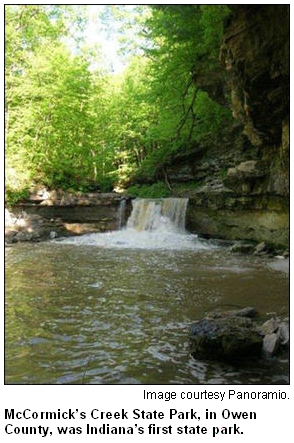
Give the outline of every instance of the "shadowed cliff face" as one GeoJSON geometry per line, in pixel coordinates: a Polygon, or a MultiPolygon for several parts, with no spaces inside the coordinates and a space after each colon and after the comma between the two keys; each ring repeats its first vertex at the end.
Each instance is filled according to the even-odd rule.
{"type": "Polygon", "coordinates": [[[231,104],[235,118],[244,124],[243,132],[258,151],[260,156],[264,161],[265,178],[263,182],[263,192],[287,196],[289,192],[289,9],[288,5],[232,5],[233,14],[228,23],[223,40],[220,52],[220,61],[226,72],[226,81],[231,93],[231,104]]]}
{"type": "Polygon", "coordinates": [[[239,238],[270,242],[287,246],[289,233],[288,216],[289,174],[289,7],[285,5],[232,5],[232,14],[228,19],[220,50],[220,61],[219,72],[207,80],[204,75],[195,75],[195,81],[201,89],[206,90],[214,100],[231,107],[236,121],[236,127],[226,139],[215,142],[213,146],[205,146],[197,156],[193,154],[189,158],[177,159],[166,169],[172,182],[193,180],[197,182],[197,187],[189,193],[190,200],[187,216],[188,228],[204,235],[234,239],[239,238]]]}
{"type": "Polygon", "coordinates": [[[224,36],[220,54],[221,65],[225,68],[227,76],[227,82],[231,91],[232,106],[235,117],[244,124],[244,132],[255,146],[281,144],[283,126],[289,115],[289,7],[285,5],[235,5],[224,36]]]}

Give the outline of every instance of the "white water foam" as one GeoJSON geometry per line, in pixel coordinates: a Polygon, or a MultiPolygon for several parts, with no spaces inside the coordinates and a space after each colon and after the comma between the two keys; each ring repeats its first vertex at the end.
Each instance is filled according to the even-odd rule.
{"type": "Polygon", "coordinates": [[[58,242],[65,244],[98,246],[104,248],[112,249],[116,248],[123,249],[191,250],[197,250],[210,249],[213,247],[198,239],[196,235],[185,232],[185,219],[188,199],[174,198],[168,198],[166,199],[137,199],[132,202],[133,208],[126,227],[122,230],[103,233],[99,233],[89,234],[77,237],[69,237],[58,242]]]}

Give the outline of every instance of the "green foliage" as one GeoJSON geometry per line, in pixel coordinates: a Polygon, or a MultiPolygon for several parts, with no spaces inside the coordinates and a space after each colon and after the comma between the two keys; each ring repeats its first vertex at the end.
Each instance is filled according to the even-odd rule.
{"type": "Polygon", "coordinates": [[[17,155],[20,146],[22,151],[22,158],[31,168],[35,178],[50,186],[66,186],[71,187],[83,177],[87,176],[91,167],[90,158],[90,147],[88,130],[91,124],[88,113],[88,103],[91,85],[87,65],[81,60],[72,58],[62,44],[53,47],[43,48],[42,53],[36,55],[29,60],[27,64],[26,74],[15,88],[10,107],[10,122],[11,128],[7,135],[7,153],[12,156],[17,155]]]}
{"type": "Polygon", "coordinates": [[[175,186],[173,186],[172,191],[173,195],[177,196],[186,195],[191,192],[203,186],[203,181],[201,180],[197,180],[199,181],[192,181],[185,183],[180,183],[175,186]]]}
{"type": "Polygon", "coordinates": [[[22,188],[22,189],[18,191],[14,189],[10,189],[9,186],[6,186],[5,195],[5,199],[6,203],[8,206],[12,206],[19,201],[28,197],[30,193],[29,188],[22,188]]]}
{"type": "Polygon", "coordinates": [[[192,181],[190,182],[177,184],[172,186],[172,189],[170,189],[165,182],[157,182],[153,184],[149,185],[148,184],[140,185],[139,184],[130,186],[126,191],[128,195],[140,198],[161,198],[173,196],[177,196],[186,195],[191,192],[192,192],[203,185],[203,181],[200,180],[196,181],[192,181]]]}
{"type": "MultiPolygon", "coordinates": [[[[197,75],[209,75],[218,69],[218,55],[224,20],[228,13],[228,7],[217,5],[110,6],[104,10],[104,21],[109,23],[109,17],[114,17],[121,25],[122,48],[131,61],[123,74],[112,74],[106,71],[98,49],[81,47],[80,31],[85,24],[85,9],[63,5],[7,5],[6,10],[6,101],[5,105],[7,198],[12,201],[37,184],[42,183],[48,187],[85,191],[95,189],[106,191],[127,186],[131,176],[153,178],[176,153],[192,149],[199,143],[208,143],[221,135],[232,119],[230,111],[213,101],[197,84],[197,75]],[[66,39],[72,41],[74,37],[78,41],[74,55],[65,43],[66,39]]],[[[168,196],[170,192],[166,184],[160,182],[151,187],[130,187],[141,196],[168,196]]]]}
{"type": "Polygon", "coordinates": [[[233,118],[230,110],[227,108],[220,105],[216,102],[212,100],[206,92],[199,91],[196,103],[195,104],[195,112],[197,116],[197,124],[195,128],[194,136],[196,141],[200,141],[208,137],[210,138],[219,137],[227,130],[227,125],[232,124],[233,118]]]}
{"type": "MultiPolygon", "coordinates": [[[[140,18],[134,19],[134,9],[131,14],[123,14],[124,10],[121,6],[110,8],[113,14],[120,17],[122,34],[126,28],[139,29],[139,35],[136,37],[140,43],[140,49],[144,51],[144,56],[136,56],[123,76],[119,102],[123,103],[125,122],[122,117],[117,119],[120,129],[125,128],[122,132],[124,140],[118,140],[117,145],[126,145],[130,154],[127,161],[136,177],[152,178],[155,172],[171,159],[176,152],[195,148],[195,144],[208,142],[222,135],[232,120],[231,112],[214,101],[204,92],[198,89],[196,72],[207,75],[212,71],[219,70],[218,52],[223,30],[223,23],[230,10],[225,6],[173,5],[165,5],[144,8],[140,10],[140,18]]],[[[135,46],[132,40],[131,47],[135,46]]]]}
{"type": "Polygon", "coordinates": [[[225,168],[224,168],[220,170],[218,174],[219,178],[223,180],[224,179],[226,178],[228,170],[225,168]]]}
{"type": "Polygon", "coordinates": [[[171,194],[171,192],[167,185],[163,182],[158,182],[151,185],[134,185],[128,188],[127,190],[127,194],[134,197],[145,198],[160,198],[169,197],[171,194]]]}

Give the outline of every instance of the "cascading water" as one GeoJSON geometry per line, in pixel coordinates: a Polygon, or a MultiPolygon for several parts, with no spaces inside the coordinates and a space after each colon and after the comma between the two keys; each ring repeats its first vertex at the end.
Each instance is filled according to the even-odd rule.
{"type": "Polygon", "coordinates": [[[184,232],[185,228],[185,223],[186,211],[188,202],[188,198],[168,198],[164,199],[138,199],[133,201],[133,209],[130,217],[127,223],[127,228],[136,229],[139,231],[169,231],[184,232]]]}
{"type": "Polygon", "coordinates": [[[124,199],[123,198],[120,202],[118,210],[118,230],[122,229],[124,221],[126,208],[126,200],[124,199]]]}
{"type": "MultiPolygon", "coordinates": [[[[186,211],[188,202],[188,198],[163,198],[161,199],[136,199],[132,201],[132,211],[125,228],[119,230],[106,233],[90,234],[77,237],[70,237],[60,241],[63,243],[81,245],[90,245],[107,248],[134,249],[152,249],[187,250],[210,249],[211,247],[198,239],[196,235],[185,232],[185,225],[186,211]]],[[[119,228],[122,224],[123,212],[125,208],[122,204],[119,208],[118,221],[119,228]]]]}

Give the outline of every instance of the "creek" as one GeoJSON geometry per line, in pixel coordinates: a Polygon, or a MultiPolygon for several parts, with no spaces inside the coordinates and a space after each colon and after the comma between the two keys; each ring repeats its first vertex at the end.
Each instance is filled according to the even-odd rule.
{"type": "Polygon", "coordinates": [[[117,231],[79,236],[38,243],[18,243],[6,249],[6,356],[5,365],[6,383],[37,384],[123,383],[136,384],[283,384],[289,382],[289,358],[285,352],[271,359],[234,366],[217,362],[195,360],[190,356],[188,335],[190,324],[215,308],[255,307],[263,320],[274,313],[283,316],[288,315],[288,277],[280,263],[286,261],[258,257],[251,255],[234,255],[214,241],[203,240],[185,231],[185,214],[188,199],[133,200],[133,209],[125,228],[117,231]]]}

